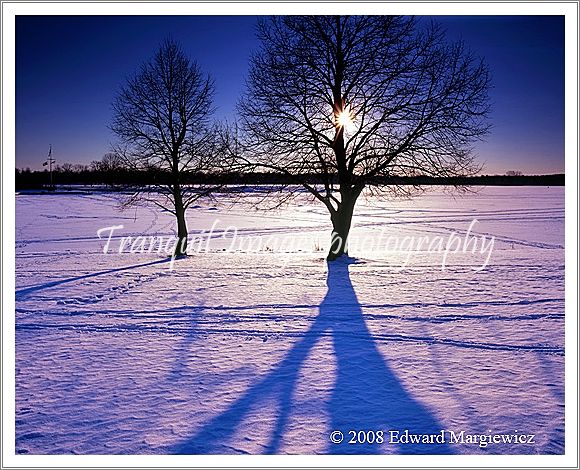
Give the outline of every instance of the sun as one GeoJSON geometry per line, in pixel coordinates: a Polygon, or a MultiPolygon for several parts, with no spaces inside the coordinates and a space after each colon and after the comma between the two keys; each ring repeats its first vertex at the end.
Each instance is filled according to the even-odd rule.
{"type": "Polygon", "coordinates": [[[352,125],[352,120],[349,112],[345,111],[342,111],[337,117],[337,124],[342,127],[350,126],[351,123],[352,125]]]}
{"type": "Polygon", "coordinates": [[[351,111],[349,106],[346,106],[341,112],[337,114],[335,118],[335,122],[337,127],[344,128],[348,130],[352,129],[354,124],[354,116],[351,111]]]}

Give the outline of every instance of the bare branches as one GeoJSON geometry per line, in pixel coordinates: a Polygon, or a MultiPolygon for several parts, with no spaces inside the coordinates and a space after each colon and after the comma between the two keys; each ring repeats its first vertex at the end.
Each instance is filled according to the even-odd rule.
{"type": "Polygon", "coordinates": [[[413,18],[393,16],[283,16],[260,22],[259,29],[262,48],[252,59],[247,91],[238,105],[243,133],[242,144],[237,143],[236,155],[249,167],[278,171],[304,188],[327,207],[333,226],[330,260],[347,252],[347,240],[356,200],[366,187],[377,188],[394,195],[411,194],[414,188],[383,186],[386,177],[431,175],[440,176],[468,176],[477,171],[471,149],[473,141],[482,138],[489,129],[486,123],[489,76],[485,65],[473,58],[461,43],[451,44],[446,42],[442,31],[434,25],[423,27],[413,18]],[[312,183],[312,174],[316,176],[317,185],[312,183]]]}
{"type": "Polygon", "coordinates": [[[421,26],[414,18],[389,16],[349,17],[311,16],[284,16],[262,21],[258,27],[263,49],[252,58],[247,91],[239,105],[246,157],[259,167],[277,170],[293,177],[322,201],[331,201],[336,191],[360,191],[363,187],[376,184],[381,176],[428,175],[457,176],[473,174],[478,169],[471,156],[471,144],[487,133],[489,74],[484,64],[473,57],[461,43],[447,43],[443,33],[436,25],[421,26]],[[337,127],[336,116],[348,107],[353,116],[352,128],[337,127]],[[303,174],[318,174],[324,188],[308,187],[301,182],[303,174]]]}
{"type": "Polygon", "coordinates": [[[126,168],[158,175],[157,181],[149,188],[136,188],[135,194],[142,195],[156,193],[163,195],[152,202],[174,212],[176,190],[180,194],[186,209],[195,199],[211,194],[211,188],[181,184],[183,175],[217,171],[220,158],[218,128],[209,125],[209,117],[213,111],[212,104],[214,87],[212,79],[202,73],[198,65],[187,57],[175,42],[166,40],[148,63],[143,64],[135,75],[127,80],[113,104],[114,116],[111,127],[120,139],[113,150],[126,168]]]}
{"type": "Polygon", "coordinates": [[[190,176],[218,170],[221,153],[218,148],[221,143],[217,127],[209,125],[209,117],[213,111],[212,106],[214,86],[210,77],[203,74],[197,64],[189,59],[175,42],[166,40],[150,61],[142,65],[138,73],[127,81],[113,104],[114,116],[111,128],[120,139],[116,151],[127,168],[145,172],[154,178],[154,184],[138,185],[127,202],[146,200],[174,214],[177,219],[178,236],[180,240],[175,254],[186,254],[187,237],[186,210],[197,199],[210,195],[217,187],[209,185],[192,185],[190,176]]]}

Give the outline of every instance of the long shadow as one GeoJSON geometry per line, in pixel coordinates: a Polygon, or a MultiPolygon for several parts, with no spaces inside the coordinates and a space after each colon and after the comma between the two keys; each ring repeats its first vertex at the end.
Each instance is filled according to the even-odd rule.
{"type": "MultiPolygon", "coordinates": [[[[416,434],[439,434],[443,428],[426,408],[411,396],[387,364],[378,350],[364,320],[361,308],[350,279],[349,270],[350,260],[339,260],[328,264],[327,293],[319,308],[319,313],[310,329],[295,343],[281,362],[270,372],[262,377],[222,413],[217,415],[194,435],[171,449],[174,453],[187,454],[229,453],[236,443],[232,442],[238,429],[251,413],[259,413],[262,406],[273,401],[277,404],[277,413],[272,432],[263,444],[264,454],[274,454],[280,451],[287,424],[295,408],[293,397],[300,371],[311,350],[322,336],[330,336],[333,342],[336,364],[336,380],[326,410],[331,422],[328,434],[333,430],[341,431],[346,437],[340,445],[331,443],[328,435],[311,437],[325,443],[326,453],[337,454],[371,454],[380,453],[425,454],[448,454],[453,452],[446,444],[432,444],[412,443],[401,445],[388,443],[390,430],[405,431],[416,434]],[[349,430],[384,431],[386,442],[381,444],[349,444],[349,430]]],[[[308,429],[309,422],[301,424],[308,429]]]]}
{"type": "Polygon", "coordinates": [[[16,300],[23,300],[28,294],[67,283],[113,273],[130,270],[152,265],[169,262],[172,258],[165,258],[158,260],[140,264],[121,267],[97,272],[79,276],[56,280],[42,284],[26,287],[15,291],[16,300]]]}
{"type": "MultiPolygon", "coordinates": [[[[331,264],[329,265],[328,282],[328,292],[320,307],[320,316],[325,318],[332,332],[337,368],[337,377],[329,406],[333,430],[340,430],[347,438],[339,445],[334,444],[329,447],[329,453],[341,454],[350,453],[376,453],[381,450],[379,444],[349,444],[349,430],[385,430],[385,440],[390,440],[389,430],[419,434],[438,434],[443,428],[432,414],[405,389],[396,375],[387,364],[379,351],[365,322],[359,302],[350,279],[347,263],[331,264]],[[335,308],[336,303],[351,306],[345,311],[343,307],[335,308]]],[[[399,454],[449,454],[452,450],[445,444],[406,443],[408,444],[393,444],[399,454]]]]}

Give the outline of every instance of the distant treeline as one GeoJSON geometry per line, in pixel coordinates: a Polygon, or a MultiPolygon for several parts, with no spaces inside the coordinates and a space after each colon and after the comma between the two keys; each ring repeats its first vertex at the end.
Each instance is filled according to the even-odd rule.
{"type": "MultiPolygon", "coordinates": [[[[170,181],[168,174],[156,171],[134,171],[119,169],[104,171],[81,165],[75,165],[65,169],[60,167],[52,173],[53,185],[106,185],[112,188],[126,186],[163,184],[170,181]]],[[[489,186],[562,186],[566,183],[564,174],[526,176],[522,175],[487,175],[468,177],[435,177],[425,176],[403,177],[394,176],[377,178],[372,182],[376,184],[389,185],[408,185],[489,186]]],[[[218,174],[187,173],[182,175],[182,184],[217,184],[248,185],[271,184],[295,184],[296,181],[283,174],[278,173],[256,172],[248,173],[226,172],[218,174]]],[[[48,170],[40,171],[22,170],[16,169],[16,190],[48,188],[50,182],[48,170]]],[[[311,184],[323,184],[322,178],[316,174],[305,174],[300,178],[311,184]]]]}

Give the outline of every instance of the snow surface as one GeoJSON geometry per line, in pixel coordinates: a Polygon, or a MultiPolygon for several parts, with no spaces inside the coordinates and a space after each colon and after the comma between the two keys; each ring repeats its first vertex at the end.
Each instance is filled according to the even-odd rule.
{"type": "Polygon", "coordinates": [[[255,211],[250,205],[252,194],[234,206],[226,199],[201,204],[187,213],[192,236],[217,227],[202,251],[176,261],[172,271],[164,254],[103,253],[104,241],[95,234],[100,227],[124,225],[111,239],[114,250],[123,235],[173,234],[173,217],[152,206],[120,211],[114,194],[34,195],[18,194],[16,203],[16,452],[39,454],[234,453],[370,453],[559,454],[564,453],[564,188],[492,187],[458,198],[435,189],[410,200],[361,200],[355,212],[351,258],[327,265],[324,259],[331,225],[322,205],[300,200],[278,211],[255,211]],[[445,271],[441,269],[441,253],[414,252],[402,270],[408,252],[371,249],[361,242],[385,237],[448,237],[451,232],[464,233],[474,218],[478,220],[472,232],[496,237],[488,267],[478,272],[485,255],[468,253],[450,254],[445,271]],[[447,430],[469,434],[535,434],[535,444],[380,444],[349,444],[348,430],[398,430],[426,434],[447,430]],[[336,429],[347,436],[341,444],[333,444],[328,437],[336,429]],[[237,240],[218,232],[231,225],[237,227],[237,240]],[[244,246],[252,236],[261,249],[244,246]]]}

